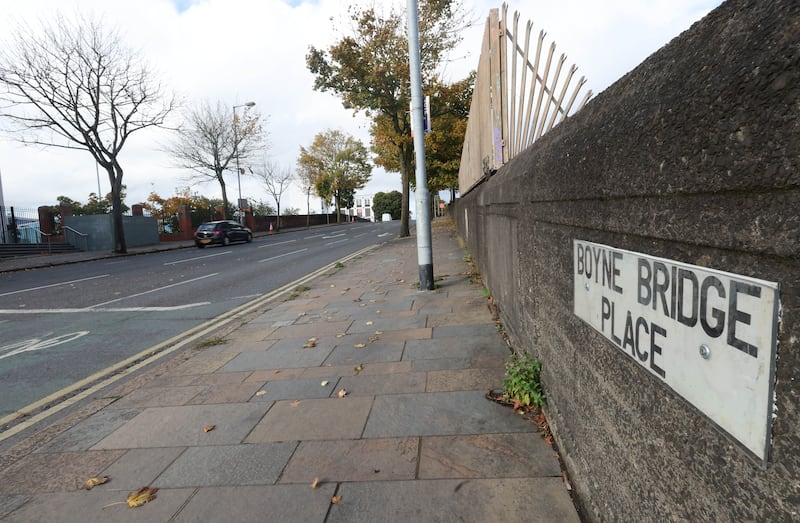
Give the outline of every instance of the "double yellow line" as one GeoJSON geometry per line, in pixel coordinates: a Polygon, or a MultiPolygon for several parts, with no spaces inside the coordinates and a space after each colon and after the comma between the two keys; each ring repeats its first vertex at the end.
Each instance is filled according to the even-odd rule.
{"type": "Polygon", "coordinates": [[[79,381],[0,419],[0,427],[19,419],[20,413],[37,412],[0,433],[1,442],[25,430],[57,413],[81,401],[102,389],[205,336],[210,333],[251,312],[280,296],[316,278],[340,264],[362,255],[380,246],[376,244],[355,252],[316,270],[303,277],[226,312],[212,319],[212,326],[198,325],[79,381]],[[74,392],[85,388],[75,395],[74,392]]]}

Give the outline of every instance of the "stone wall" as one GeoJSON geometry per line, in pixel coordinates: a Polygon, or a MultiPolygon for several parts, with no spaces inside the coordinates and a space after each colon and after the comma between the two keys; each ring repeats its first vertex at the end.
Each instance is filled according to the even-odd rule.
{"type": "Polygon", "coordinates": [[[535,354],[544,361],[543,380],[548,396],[547,414],[574,486],[589,519],[601,521],[787,521],[800,519],[800,188],[800,4],[795,0],[754,1],[729,0],[607,89],[584,108],[459,200],[453,212],[460,232],[492,291],[515,348],[535,354]],[[573,313],[573,240],[578,239],[778,283],[780,302],[775,390],[776,410],[768,462],[760,461],[698,411],[573,313]]]}

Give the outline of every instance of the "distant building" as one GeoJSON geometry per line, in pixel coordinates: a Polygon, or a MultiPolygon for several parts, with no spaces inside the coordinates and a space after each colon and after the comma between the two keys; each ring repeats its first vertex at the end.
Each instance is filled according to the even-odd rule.
{"type": "Polygon", "coordinates": [[[348,214],[373,221],[375,221],[375,217],[372,211],[373,195],[356,195],[354,199],[354,208],[348,214]]]}

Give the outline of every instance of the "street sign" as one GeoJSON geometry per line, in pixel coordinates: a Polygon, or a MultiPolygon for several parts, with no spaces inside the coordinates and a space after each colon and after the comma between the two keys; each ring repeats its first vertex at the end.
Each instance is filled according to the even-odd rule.
{"type": "Polygon", "coordinates": [[[665,259],[576,239],[574,243],[574,313],[600,333],[634,362],[685,399],[762,460],[767,460],[773,411],[773,396],[779,303],[778,284],[762,280],[665,259]]]}

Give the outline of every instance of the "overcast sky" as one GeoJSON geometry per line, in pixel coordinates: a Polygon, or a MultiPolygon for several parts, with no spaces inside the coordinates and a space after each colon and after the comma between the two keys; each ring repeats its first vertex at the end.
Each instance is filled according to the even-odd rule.
{"type": "MultiPolygon", "coordinates": [[[[348,0],[0,0],[0,35],[8,35],[12,27],[22,21],[34,24],[60,10],[68,15],[77,11],[96,14],[118,27],[129,46],[140,51],[169,87],[190,105],[205,100],[232,105],[253,101],[267,120],[271,159],[294,168],[300,145],[308,146],[317,132],[336,127],[369,143],[367,119],[342,108],[339,98],[312,90],[313,78],[304,65],[308,47],[328,48],[339,35],[333,23],[345,20],[348,0]]],[[[716,0],[509,0],[509,18],[515,9],[520,12],[520,30],[531,19],[535,36],[541,28],[547,32],[546,44],[555,40],[558,52],[567,53],[567,65],[574,63],[587,79],[586,87],[599,93],[720,3],[716,0]]],[[[98,192],[95,165],[88,152],[22,147],[7,134],[0,134],[0,169],[5,205],[28,208],[54,204],[60,194],[85,203],[90,192],[98,192]]],[[[186,185],[188,172],[172,167],[169,156],[159,149],[171,135],[163,131],[134,133],[120,156],[129,205],[145,200],[152,190],[167,198],[186,185]]],[[[484,0],[462,0],[478,23],[464,32],[464,43],[453,53],[446,72],[450,80],[460,79],[477,66],[484,23],[490,9],[502,4],[484,0]]],[[[400,189],[400,175],[376,169],[370,182],[361,194],[400,189]]],[[[242,177],[242,196],[272,203],[265,190],[255,181],[242,177]]],[[[282,208],[295,207],[305,210],[305,197],[294,188],[282,198],[282,208]]],[[[217,184],[193,185],[192,190],[210,197],[221,196],[217,184]]],[[[239,189],[233,172],[227,180],[229,197],[234,202],[239,189]]],[[[110,191],[107,175],[100,171],[101,194],[110,191]]],[[[379,5],[390,1],[364,0],[379,5]]],[[[181,120],[176,113],[173,124],[181,120]]]]}

